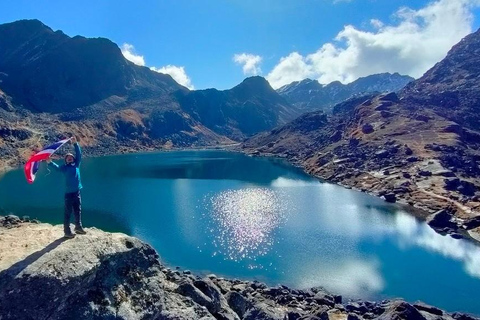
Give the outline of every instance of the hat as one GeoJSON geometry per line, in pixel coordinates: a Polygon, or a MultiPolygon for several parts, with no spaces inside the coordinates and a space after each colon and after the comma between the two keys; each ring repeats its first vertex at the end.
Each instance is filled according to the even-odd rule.
{"type": "Polygon", "coordinates": [[[71,153],[67,153],[64,158],[66,162],[66,158],[69,156],[72,156],[74,159],[75,161],[75,156],[71,153]]]}

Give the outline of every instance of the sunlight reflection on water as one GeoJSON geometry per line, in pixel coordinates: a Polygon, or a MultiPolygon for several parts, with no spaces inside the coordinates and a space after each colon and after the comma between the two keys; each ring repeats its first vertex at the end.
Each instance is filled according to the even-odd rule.
{"type": "Polygon", "coordinates": [[[274,231],[280,226],[286,222],[285,208],[287,207],[279,192],[265,188],[248,188],[239,190],[229,190],[218,193],[209,199],[211,208],[212,225],[210,232],[214,238],[213,242],[219,253],[224,255],[228,259],[236,261],[248,259],[253,260],[268,253],[275,241],[274,231]]]}

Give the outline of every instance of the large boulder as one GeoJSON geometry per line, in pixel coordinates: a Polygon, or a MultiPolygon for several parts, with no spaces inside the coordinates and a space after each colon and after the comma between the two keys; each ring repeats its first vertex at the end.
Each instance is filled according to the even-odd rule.
{"type": "Polygon", "coordinates": [[[477,216],[467,220],[464,224],[465,228],[468,230],[480,227],[480,216],[477,216]]]}
{"type": "Polygon", "coordinates": [[[456,189],[462,194],[468,196],[474,196],[476,191],[478,189],[476,185],[471,182],[463,180],[460,181],[460,186],[456,189]]]}
{"type": "Polygon", "coordinates": [[[367,123],[363,125],[362,126],[362,132],[365,134],[369,134],[374,132],[374,128],[371,124],[367,123]]]}
{"type": "Polygon", "coordinates": [[[433,214],[427,218],[427,224],[429,225],[433,228],[438,230],[439,229],[449,228],[450,229],[456,229],[456,224],[452,222],[452,219],[453,215],[451,211],[447,209],[442,209],[433,214]]]}
{"type": "Polygon", "coordinates": [[[8,229],[10,238],[17,239],[13,253],[2,253],[0,268],[0,316],[1,320],[14,319],[152,319],[161,315],[166,319],[215,319],[208,311],[188,298],[165,289],[170,286],[161,270],[162,266],[158,260],[158,255],[152,247],[135,238],[116,233],[108,233],[95,229],[88,229],[88,234],[71,240],[64,240],[61,226],[54,227],[45,224],[29,225],[27,229],[19,227],[8,229]],[[34,245],[27,246],[28,238],[36,238],[35,245],[42,244],[42,249],[32,252],[27,250],[36,249],[34,245]],[[12,255],[16,255],[18,261],[13,263],[12,255]],[[36,236],[28,235],[24,232],[32,232],[36,236]]]}
{"type": "Polygon", "coordinates": [[[401,320],[399,319],[408,320],[425,320],[426,318],[414,307],[406,302],[402,301],[395,301],[389,305],[385,313],[378,317],[378,320],[401,320]]]}
{"type": "Polygon", "coordinates": [[[387,193],[382,196],[385,201],[391,203],[395,203],[397,199],[396,200],[396,196],[395,193],[387,193]]]}

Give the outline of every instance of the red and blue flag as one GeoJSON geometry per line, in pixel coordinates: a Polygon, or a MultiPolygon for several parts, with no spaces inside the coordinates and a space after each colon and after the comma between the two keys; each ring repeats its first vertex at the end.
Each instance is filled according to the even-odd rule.
{"type": "Polygon", "coordinates": [[[25,165],[24,170],[27,181],[31,184],[34,182],[36,174],[39,168],[39,162],[46,160],[61,147],[71,139],[69,137],[68,139],[64,139],[46,147],[42,150],[35,154],[29,159],[25,165]]]}

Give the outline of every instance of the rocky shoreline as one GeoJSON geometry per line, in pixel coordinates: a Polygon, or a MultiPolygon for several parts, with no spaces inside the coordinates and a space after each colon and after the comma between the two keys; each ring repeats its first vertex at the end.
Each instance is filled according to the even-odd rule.
{"type": "Polygon", "coordinates": [[[326,319],[445,319],[472,320],[477,318],[461,313],[449,313],[420,302],[411,304],[399,299],[378,301],[346,301],[340,296],[331,294],[319,288],[299,290],[282,286],[270,287],[258,281],[231,280],[211,275],[203,277],[194,275],[188,270],[183,271],[165,266],[156,251],[149,245],[135,238],[119,233],[109,233],[90,227],[86,236],[79,236],[71,240],[62,239],[62,226],[54,226],[36,221],[26,221],[14,216],[0,217],[0,319],[219,319],[263,319],[267,320],[326,319]]]}
{"type": "MultiPolygon", "coordinates": [[[[405,188],[396,189],[387,186],[393,181],[400,185],[403,181],[395,181],[406,172],[416,170],[416,168],[408,168],[404,167],[390,168],[388,173],[377,177],[370,172],[353,172],[337,175],[329,168],[320,168],[308,162],[304,162],[287,154],[262,153],[257,150],[243,150],[243,152],[252,156],[268,157],[286,160],[290,164],[301,169],[306,173],[323,181],[336,184],[343,187],[381,198],[387,202],[402,204],[408,212],[423,220],[439,234],[452,236],[457,239],[464,238],[480,245],[480,215],[475,215],[475,211],[459,202],[431,191],[426,191],[409,184],[407,193],[405,188]]],[[[430,175],[422,180],[434,185],[442,183],[443,177],[438,175],[430,175]]],[[[334,160],[329,163],[334,167],[339,166],[334,160]]]]}

